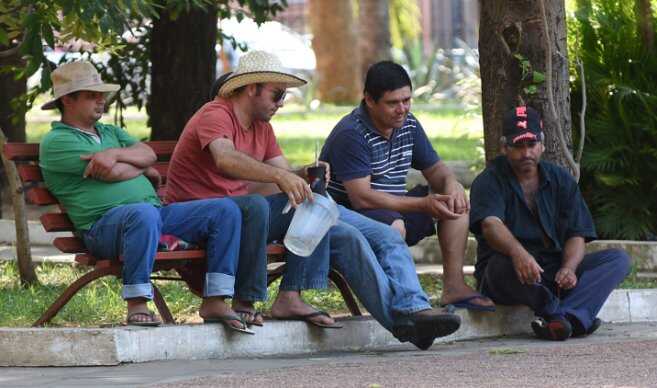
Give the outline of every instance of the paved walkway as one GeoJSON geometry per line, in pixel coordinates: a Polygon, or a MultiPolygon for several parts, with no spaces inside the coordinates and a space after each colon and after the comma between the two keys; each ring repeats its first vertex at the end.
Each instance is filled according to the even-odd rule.
{"type": "Polygon", "coordinates": [[[500,387],[513,386],[536,387],[576,386],[599,387],[653,387],[657,383],[657,323],[606,324],[593,336],[556,343],[536,340],[529,336],[438,344],[426,352],[389,349],[365,353],[335,353],[316,355],[310,357],[156,362],[112,367],[58,368],[0,368],[0,387],[46,386],[51,387],[86,387],[145,386],[168,387],[320,387],[391,387],[404,386],[427,387],[443,386],[458,387],[500,387]]]}

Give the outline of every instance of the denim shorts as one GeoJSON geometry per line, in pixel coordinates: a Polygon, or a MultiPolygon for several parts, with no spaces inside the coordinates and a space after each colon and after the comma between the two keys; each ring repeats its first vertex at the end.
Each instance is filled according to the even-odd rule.
{"type": "MultiPolygon", "coordinates": [[[[426,237],[437,234],[437,224],[431,215],[421,212],[410,212],[402,213],[386,209],[363,209],[356,211],[370,218],[389,225],[396,220],[403,219],[406,231],[406,242],[408,246],[413,246],[426,237]]],[[[413,197],[423,197],[427,195],[429,191],[428,186],[420,185],[407,192],[406,196],[413,197]]]]}

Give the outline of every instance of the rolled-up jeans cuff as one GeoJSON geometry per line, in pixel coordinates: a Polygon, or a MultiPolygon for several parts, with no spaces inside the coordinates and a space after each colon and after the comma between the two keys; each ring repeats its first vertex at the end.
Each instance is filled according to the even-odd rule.
{"type": "Polygon", "coordinates": [[[398,316],[409,316],[421,311],[427,310],[432,308],[433,307],[429,304],[421,304],[423,305],[411,306],[413,307],[408,307],[397,309],[393,312],[398,316]]]}
{"type": "Polygon", "coordinates": [[[234,292],[235,282],[235,277],[221,273],[212,273],[208,272],[206,275],[204,291],[204,297],[221,296],[233,296],[234,292]]]}
{"type": "Polygon", "coordinates": [[[151,283],[144,283],[140,284],[124,284],[123,286],[122,295],[123,299],[144,298],[151,300],[153,299],[153,289],[151,283]]]}
{"type": "Polygon", "coordinates": [[[295,291],[315,289],[324,289],[328,288],[328,280],[322,280],[304,281],[300,283],[292,282],[286,282],[284,276],[279,287],[279,290],[288,291],[295,291]]]}

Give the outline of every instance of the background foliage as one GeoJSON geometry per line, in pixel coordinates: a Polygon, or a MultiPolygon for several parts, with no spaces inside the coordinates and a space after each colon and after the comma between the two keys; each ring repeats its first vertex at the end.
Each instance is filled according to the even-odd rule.
{"type": "MultiPolygon", "coordinates": [[[[581,188],[592,211],[600,238],[654,240],[657,232],[657,124],[657,82],[657,55],[653,42],[652,47],[641,39],[634,1],[594,0],[580,1],[576,1],[576,10],[570,22],[571,63],[578,56],[584,64],[588,102],[585,147],[582,162],[581,188]]],[[[575,79],[572,83],[573,119],[575,137],[579,132],[579,113],[582,100],[579,73],[572,68],[575,79]]],[[[653,35],[655,23],[654,13],[651,18],[653,35]]]]}

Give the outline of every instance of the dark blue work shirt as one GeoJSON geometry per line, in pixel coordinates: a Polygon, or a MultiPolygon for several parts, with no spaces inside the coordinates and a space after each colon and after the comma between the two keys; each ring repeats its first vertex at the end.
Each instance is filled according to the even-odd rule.
{"type": "Polygon", "coordinates": [[[593,240],[597,237],[590,212],[580,193],[577,183],[566,170],[550,162],[540,161],[538,166],[540,175],[539,188],[535,197],[537,218],[532,212],[526,203],[522,189],[515,176],[506,156],[499,156],[474,180],[471,190],[470,230],[475,234],[478,244],[477,259],[475,275],[479,280],[487,261],[496,252],[486,243],[481,230],[481,221],[490,216],[498,217],[522,245],[537,261],[542,267],[555,268],[560,266],[564,247],[567,240],[572,237],[582,237],[587,241],[593,240]]]}
{"type": "Polygon", "coordinates": [[[327,139],[320,155],[320,159],[329,163],[331,167],[331,177],[327,190],[337,202],[349,207],[350,203],[343,182],[354,179],[370,176],[372,189],[395,195],[406,195],[406,175],[411,167],[421,170],[431,167],[440,160],[418,120],[410,112],[401,128],[395,128],[389,140],[379,134],[369,117],[365,103],[361,104],[338,123],[327,139]]]}

